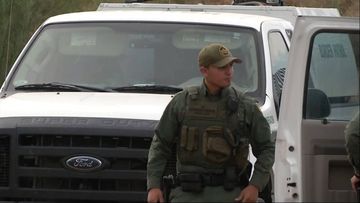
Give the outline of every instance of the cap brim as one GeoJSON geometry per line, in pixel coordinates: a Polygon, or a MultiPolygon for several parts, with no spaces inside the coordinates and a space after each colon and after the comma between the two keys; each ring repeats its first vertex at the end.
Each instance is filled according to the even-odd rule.
{"type": "Polygon", "coordinates": [[[241,63],[241,60],[239,58],[233,57],[227,57],[223,59],[214,64],[213,65],[217,67],[222,67],[232,62],[237,63],[241,63]]]}

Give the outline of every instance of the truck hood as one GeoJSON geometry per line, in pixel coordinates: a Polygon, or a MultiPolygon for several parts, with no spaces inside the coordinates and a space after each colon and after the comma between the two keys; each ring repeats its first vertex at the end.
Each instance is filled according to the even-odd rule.
{"type": "Polygon", "coordinates": [[[16,93],[0,99],[0,117],[84,117],[109,118],[145,119],[143,120],[159,120],[165,108],[171,99],[173,95],[161,94],[148,94],[126,93],[111,93],[65,92],[42,92],[40,93],[16,93]]]}

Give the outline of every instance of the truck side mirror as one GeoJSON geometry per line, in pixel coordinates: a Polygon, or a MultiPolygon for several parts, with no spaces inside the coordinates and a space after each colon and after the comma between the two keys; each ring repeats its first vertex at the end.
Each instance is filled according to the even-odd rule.
{"type": "Polygon", "coordinates": [[[306,112],[306,116],[304,116],[308,119],[317,119],[324,118],[330,115],[330,105],[329,100],[326,94],[322,91],[318,89],[309,88],[307,92],[306,112]]]}

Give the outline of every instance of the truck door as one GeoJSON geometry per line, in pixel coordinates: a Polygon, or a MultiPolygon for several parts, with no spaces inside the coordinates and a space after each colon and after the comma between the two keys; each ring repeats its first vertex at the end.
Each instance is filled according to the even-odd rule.
{"type": "Polygon", "coordinates": [[[352,191],[350,181],[353,174],[353,169],[349,163],[345,147],[344,132],[345,126],[355,115],[359,110],[359,18],[329,17],[299,17],[296,23],[289,54],[289,64],[286,72],[282,96],[276,147],[275,170],[275,202],[347,202],[356,201],[356,193],[352,191]]]}

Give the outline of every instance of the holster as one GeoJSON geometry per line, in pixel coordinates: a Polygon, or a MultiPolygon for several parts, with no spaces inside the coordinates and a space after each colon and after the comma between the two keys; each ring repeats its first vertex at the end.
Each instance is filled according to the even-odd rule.
{"type": "Polygon", "coordinates": [[[242,188],[246,187],[249,183],[250,175],[251,177],[252,168],[252,164],[248,161],[245,171],[239,175],[238,180],[239,183],[241,188],[242,188]]]}
{"type": "Polygon", "coordinates": [[[173,175],[166,175],[168,176],[163,176],[163,194],[165,202],[170,202],[169,199],[170,194],[171,190],[175,185],[175,181],[173,175]]]}
{"type": "Polygon", "coordinates": [[[231,191],[236,187],[238,182],[237,175],[235,167],[228,167],[225,169],[224,184],[224,189],[227,191],[231,191]]]}

